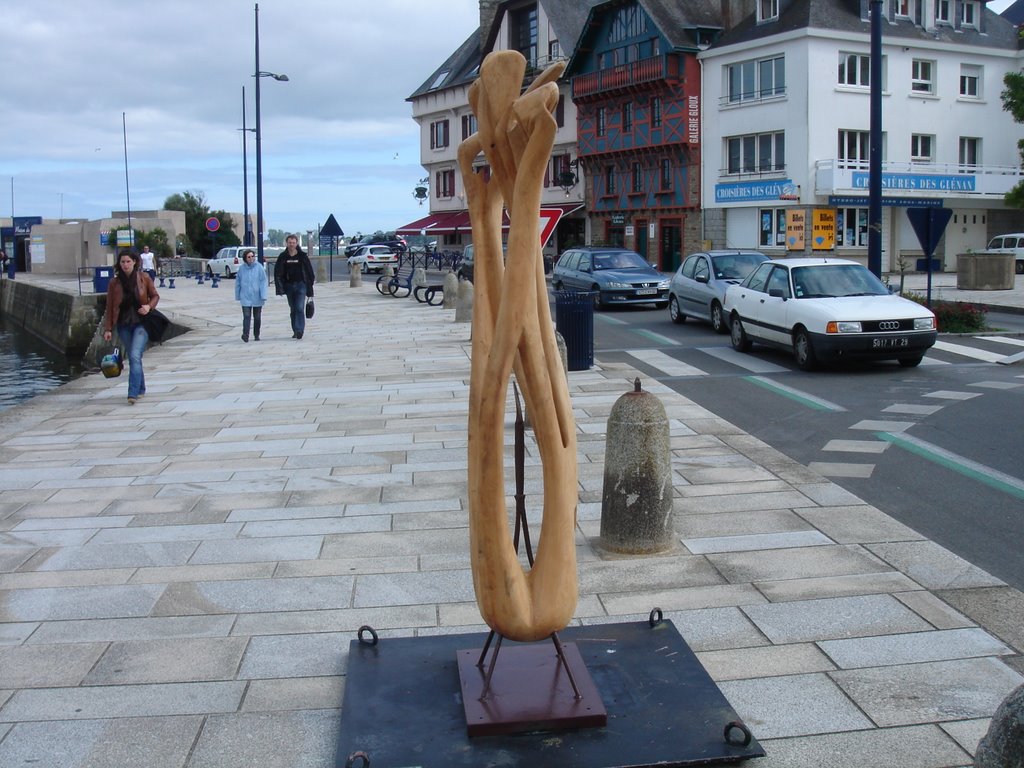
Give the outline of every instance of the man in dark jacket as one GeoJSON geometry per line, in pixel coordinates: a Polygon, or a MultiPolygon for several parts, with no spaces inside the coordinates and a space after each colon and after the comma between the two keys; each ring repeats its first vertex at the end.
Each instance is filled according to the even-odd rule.
{"type": "Polygon", "coordinates": [[[289,305],[293,338],[299,339],[303,337],[305,325],[305,301],[313,297],[314,272],[307,254],[300,249],[298,235],[291,234],[286,239],[286,249],[277,258],[274,270],[276,295],[286,295],[289,305]]]}

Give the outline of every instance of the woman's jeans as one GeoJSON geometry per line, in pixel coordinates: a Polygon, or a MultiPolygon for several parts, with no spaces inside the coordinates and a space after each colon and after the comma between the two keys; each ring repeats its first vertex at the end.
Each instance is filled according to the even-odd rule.
{"type": "Polygon", "coordinates": [[[284,288],[290,310],[291,326],[294,334],[304,334],[305,320],[305,304],[307,288],[305,282],[295,282],[291,283],[285,283],[284,288]]]}
{"type": "Polygon", "coordinates": [[[256,339],[259,339],[261,327],[262,306],[242,306],[243,320],[243,327],[242,334],[244,338],[248,339],[250,331],[250,324],[252,324],[252,330],[256,339]]]}
{"type": "Polygon", "coordinates": [[[146,392],[146,387],[142,362],[143,354],[149,342],[148,334],[142,324],[134,325],[118,325],[117,330],[120,341],[124,345],[129,367],[128,388],[128,398],[137,398],[146,392]]]}

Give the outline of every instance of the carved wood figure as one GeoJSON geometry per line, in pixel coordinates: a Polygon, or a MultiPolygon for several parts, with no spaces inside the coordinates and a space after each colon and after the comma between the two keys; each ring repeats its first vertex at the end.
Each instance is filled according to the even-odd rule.
{"type": "Polygon", "coordinates": [[[541,640],[564,628],[574,615],[578,593],[574,531],[578,496],[576,434],[568,388],[552,326],[539,239],[539,214],[542,183],[557,128],[553,115],[558,98],[557,80],[565,63],[550,66],[521,94],[526,59],[516,51],[491,52],[482,62],[479,79],[469,88],[469,99],[479,130],[460,144],[458,157],[466,191],[476,251],[468,441],[469,529],[474,587],[481,614],[492,630],[509,639],[523,642],[541,640]],[[510,375],[514,371],[525,401],[541,456],[544,493],[542,526],[533,567],[527,572],[517,557],[509,529],[504,470],[504,431],[510,375]],[[489,182],[474,171],[473,162],[482,152],[491,170],[489,182]],[[506,261],[502,249],[502,207],[508,211],[510,223],[506,261]]]}

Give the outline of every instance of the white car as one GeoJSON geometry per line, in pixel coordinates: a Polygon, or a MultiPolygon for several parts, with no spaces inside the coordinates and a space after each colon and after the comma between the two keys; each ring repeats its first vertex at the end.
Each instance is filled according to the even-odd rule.
{"type": "Polygon", "coordinates": [[[364,274],[372,271],[383,272],[386,264],[396,264],[400,256],[387,245],[371,245],[360,246],[347,260],[350,268],[358,265],[364,274]]]}
{"type": "Polygon", "coordinates": [[[813,370],[820,361],[838,361],[850,359],[895,359],[904,367],[918,366],[926,352],[936,341],[937,327],[935,315],[926,307],[890,293],[877,277],[859,263],[839,259],[796,258],[764,261],[741,284],[730,286],[726,291],[724,308],[729,321],[732,346],[740,352],[748,352],[754,342],[793,351],[798,368],[813,370]]]}
{"type": "MultiPolygon", "coordinates": [[[[243,261],[243,254],[250,249],[255,253],[259,252],[255,246],[244,247],[240,246],[222,247],[213,259],[208,260],[205,273],[211,276],[217,274],[228,278],[235,277],[239,267],[243,261]]],[[[264,246],[264,257],[268,274],[272,274],[274,262],[283,248],[264,246]]]]}

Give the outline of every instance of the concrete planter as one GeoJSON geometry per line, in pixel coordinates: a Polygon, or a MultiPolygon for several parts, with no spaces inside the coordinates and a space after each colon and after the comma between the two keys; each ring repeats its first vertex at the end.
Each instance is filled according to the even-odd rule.
{"type": "Polygon", "coordinates": [[[957,288],[961,290],[1008,290],[1014,288],[1014,258],[1011,254],[969,253],[957,255],[957,288]]]}

